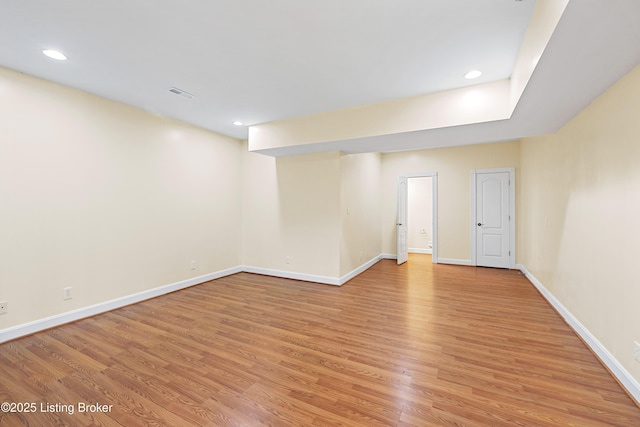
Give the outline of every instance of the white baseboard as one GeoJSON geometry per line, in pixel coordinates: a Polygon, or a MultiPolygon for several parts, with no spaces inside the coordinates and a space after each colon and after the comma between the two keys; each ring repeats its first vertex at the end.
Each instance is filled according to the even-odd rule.
{"type": "Polygon", "coordinates": [[[242,271],[250,273],[266,275],[276,277],[326,284],[340,286],[365,271],[383,258],[383,255],[378,255],[345,275],[339,278],[327,276],[314,275],[271,269],[262,268],[247,266],[243,266],[242,271]]]}
{"type": "Polygon", "coordinates": [[[410,253],[425,254],[432,254],[432,249],[416,248],[408,248],[408,252],[410,253]]]}
{"type": "Polygon", "coordinates": [[[563,318],[566,322],[582,339],[616,378],[620,383],[636,401],[640,406],[640,384],[615,358],[580,321],[549,292],[542,283],[535,278],[523,265],[517,264],[516,266],[538,290],[563,318]]]}
{"type": "Polygon", "coordinates": [[[246,266],[238,266],[159,287],[122,297],[52,316],[0,330],[0,343],[15,339],[51,328],[129,305],[216,279],[241,272],[246,272],[291,279],[307,281],[325,284],[340,286],[378,262],[384,256],[378,255],[342,277],[331,277],[305,274],[246,266]]]}
{"type": "Polygon", "coordinates": [[[0,343],[15,339],[67,323],[82,319],[139,302],[199,284],[233,274],[243,271],[239,265],[238,266],[205,275],[196,277],[134,294],[63,313],[1,330],[0,331],[0,343]]]}
{"type": "Polygon", "coordinates": [[[327,284],[339,286],[340,279],[336,277],[323,276],[292,272],[288,271],[271,269],[247,266],[243,266],[241,271],[245,272],[276,277],[283,278],[327,284]]]}
{"type": "Polygon", "coordinates": [[[448,264],[457,265],[472,266],[474,265],[471,260],[455,259],[442,258],[438,257],[438,263],[441,264],[448,264]]]}
{"type": "Polygon", "coordinates": [[[381,256],[382,259],[392,259],[397,260],[397,254],[383,253],[381,256]]]}
{"type": "Polygon", "coordinates": [[[375,264],[383,258],[383,255],[379,255],[366,262],[357,268],[343,276],[339,280],[339,284],[340,286],[347,282],[358,275],[365,271],[375,264]]]}

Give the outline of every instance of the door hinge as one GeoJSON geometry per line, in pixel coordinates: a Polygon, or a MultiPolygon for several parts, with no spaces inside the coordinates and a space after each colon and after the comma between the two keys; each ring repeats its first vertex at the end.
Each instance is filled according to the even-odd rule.
{"type": "Polygon", "coordinates": [[[509,256],[512,254],[510,253],[512,252],[508,251],[509,256]]]}

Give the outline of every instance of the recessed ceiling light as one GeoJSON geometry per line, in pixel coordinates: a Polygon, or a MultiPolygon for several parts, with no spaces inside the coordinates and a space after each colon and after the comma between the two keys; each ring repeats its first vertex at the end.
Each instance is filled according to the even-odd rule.
{"type": "Polygon", "coordinates": [[[43,54],[50,58],[58,60],[66,60],[67,58],[64,54],[58,51],[54,50],[47,49],[42,51],[43,54]]]}
{"type": "Polygon", "coordinates": [[[236,126],[242,126],[245,124],[241,121],[234,121],[232,124],[236,126]]]}
{"type": "Polygon", "coordinates": [[[477,78],[482,75],[482,72],[478,70],[472,70],[465,74],[464,77],[467,79],[473,79],[477,78]]]}

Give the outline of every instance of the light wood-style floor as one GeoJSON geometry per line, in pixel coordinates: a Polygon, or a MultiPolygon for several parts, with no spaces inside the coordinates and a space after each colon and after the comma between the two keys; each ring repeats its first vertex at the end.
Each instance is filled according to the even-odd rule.
{"type": "Polygon", "coordinates": [[[36,413],[0,413],[0,425],[141,426],[151,425],[310,426],[640,426],[640,410],[592,354],[519,272],[458,266],[432,265],[428,255],[412,255],[408,264],[400,266],[385,259],[341,288],[241,273],[0,345],[0,402],[32,402],[38,405],[36,413]],[[108,413],[78,412],[79,402],[113,406],[108,413]],[[73,415],[61,407],[54,404],[73,406],[73,415]]]}

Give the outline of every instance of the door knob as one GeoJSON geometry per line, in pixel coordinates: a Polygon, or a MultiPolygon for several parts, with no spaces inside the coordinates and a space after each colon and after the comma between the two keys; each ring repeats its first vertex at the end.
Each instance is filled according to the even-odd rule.
{"type": "Polygon", "coordinates": [[[480,226],[484,225],[481,223],[476,224],[479,226],[480,226]]]}

